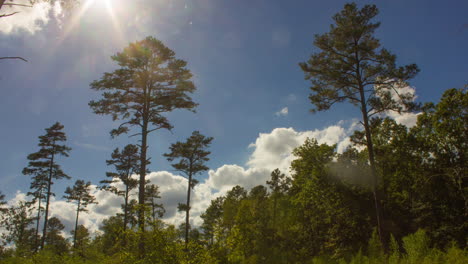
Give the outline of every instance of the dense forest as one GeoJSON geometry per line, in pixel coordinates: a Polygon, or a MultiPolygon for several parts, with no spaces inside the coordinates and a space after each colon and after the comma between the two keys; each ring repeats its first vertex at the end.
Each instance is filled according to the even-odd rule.
{"type": "Polygon", "coordinates": [[[27,199],[16,204],[8,204],[0,192],[0,263],[322,263],[466,263],[468,259],[467,245],[468,225],[468,98],[467,87],[447,89],[438,102],[415,103],[415,95],[404,90],[420,70],[415,64],[396,66],[396,55],[383,48],[373,34],[380,24],[374,21],[379,9],[373,5],[359,6],[349,3],[333,17],[334,23],[326,33],[315,36],[316,52],[305,62],[299,64],[311,86],[309,97],[313,113],[331,109],[338,103],[347,103],[359,108],[361,128],[350,137],[351,146],[339,153],[336,145],[319,144],[315,138],[309,138],[293,151],[294,158],[288,171],[272,170],[269,181],[249,189],[237,185],[224,195],[213,200],[202,216],[202,226],[192,226],[190,221],[191,195],[198,181],[196,177],[209,169],[206,164],[210,157],[209,147],[214,139],[195,131],[185,141],[174,143],[163,155],[177,172],[188,179],[186,202],[177,208],[185,214],[185,222],[179,226],[169,225],[161,219],[165,212],[157,185],[149,184],[146,176],[149,172],[148,135],[162,129],[170,130],[174,127],[166,114],[175,110],[195,111],[197,104],[191,97],[196,89],[186,62],[176,58],[175,53],[156,38],[150,37],[131,44],[111,58],[119,67],[91,83],[91,89],[100,94],[99,99],[88,103],[95,114],[111,117],[117,127],[110,132],[112,137],[129,137],[138,143],[117,147],[106,159],[108,173],[93,183],[78,179],[60,195],[76,208],[76,221],[71,234],[63,234],[64,226],[58,217],[50,217],[50,201],[54,194],[54,182],[70,178],[60,165],[60,159],[71,155],[63,125],[58,122],[45,129],[45,133],[39,136],[36,151],[27,156],[28,162],[22,172],[30,181],[27,199]],[[101,222],[98,232],[91,232],[86,226],[77,224],[89,205],[98,203],[91,193],[91,184],[122,197],[122,212],[101,222]],[[384,114],[389,111],[400,113],[418,113],[416,124],[409,128],[384,114]],[[139,194],[136,200],[129,195],[133,190],[139,194]]]}

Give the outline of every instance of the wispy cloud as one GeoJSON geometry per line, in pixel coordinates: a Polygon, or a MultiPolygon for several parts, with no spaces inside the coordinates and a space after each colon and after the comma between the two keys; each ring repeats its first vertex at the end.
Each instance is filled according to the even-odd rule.
{"type": "Polygon", "coordinates": [[[75,140],[74,145],[80,147],[93,150],[100,151],[110,151],[111,149],[109,147],[96,145],[94,144],[86,143],[76,142],[75,140]]]}
{"type": "Polygon", "coordinates": [[[274,114],[277,116],[287,116],[288,114],[288,107],[285,107],[283,108],[279,111],[274,114]]]}

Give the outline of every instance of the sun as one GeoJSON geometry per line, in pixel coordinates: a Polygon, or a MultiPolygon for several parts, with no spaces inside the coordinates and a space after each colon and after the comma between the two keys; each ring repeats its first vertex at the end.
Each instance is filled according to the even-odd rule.
{"type": "Polygon", "coordinates": [[[105,8],[110,9],[112,8],[113,0],[87,0],[85,3],[85,7],[87,7],[88,8],[92,6],[94,8],[105,8]]]}
{"type": "Polygon", "coordinates": [[[120,23],[115,13],[114,8],[118,0],[83,0],[79,9],[73,16],[70,22],[65,30],[63,36],[64,40],[76,27],[79,23],[81,19],[85,16],[89,14],[89,11],[94,10],[103,15],[109,17],[112,21],[115,33],[121,38],[123,39],[123,36],[120,23]]]}

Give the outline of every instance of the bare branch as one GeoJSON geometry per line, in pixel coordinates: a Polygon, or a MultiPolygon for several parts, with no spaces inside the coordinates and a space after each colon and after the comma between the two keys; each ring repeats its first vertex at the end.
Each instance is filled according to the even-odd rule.
{"type": "Polygon", "coordinates": [[[14,15],[18,13],[21,13],[19,12],[12,12],[14,13],[0,15],[0,18],[7,17],[14,15]]]}
{"type": "Polygon", "coordinates": [[[9,59],[18,59],[22,60],[26,62],[29,62],[27,60],[21,57],[17,56],[18,57],[0,57],[0,60],[9,59]]]}
{"type": "Polygon", "coordinates": [[[18,6],[27,7],[31,7],[31,8],[34,6],[30,5],[23,4],[9,3],[5,3],[2,5],[7,6],[18,6]]]}

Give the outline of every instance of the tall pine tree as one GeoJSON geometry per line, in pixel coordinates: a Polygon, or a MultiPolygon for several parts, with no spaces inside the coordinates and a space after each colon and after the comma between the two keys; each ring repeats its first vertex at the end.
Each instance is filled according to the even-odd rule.
{"type": "Polygon", "coordinates": [[[163,155],[170,161],[178,160],[178,162],[171,165],[178,171],[184,173],[188,180],[187,197],[187,203],[180,207],[186,211],[185,234],[185,244],[188,245],[189,235],[189,220],[190,202],[191,190],[198,182],[197,180],[192,178],[196,175],[209,169],[205,164],[209,160],[208,156],[211,152],[206,150],[213,139],[212,137],[206,137],[195,130],[190,137],[184,142],[177,142],[171,145],[170,148],[171,152],[163,155]]]}
{"type": "Polygon", "coordinates": [[[60,156],[68,157],[71,149],[65,145],[61,144],[61,143],[66,141],[66,136],[63,130],[64,126],[58,122],[57,122],[49,128],[45,129],[47,134],[39,136],[39,145],[40,149],[38,152],[32,153],[27,157],[29,161],[28,165],[22,172],[26,174],[33,175],[33,180],[32,187],[36,188],[36,191],[40,190],[37,197],[41,197],[40,191],[45,191],[45,199],[46,201],[44,215],[44,223],[41,244],[41,249],[44,248],[45,239],[47,234],[49,206],[50,202],[50,197],[54,195],[52,191],[52,186],[55,180],[64,179],[70,179],[70,177],[63,172],[59,164],[57,164],[57,158],[60,156]],[[42,186],[46,184],[45,188],[42,186]]]}
{"type": "Polygon", "coordinates": [[[314,44],[320,51],[312,55],[308,61],[300,64],[306,79],[311,81],[311,93],[309,98],[314,107],[311,112],[327,110],[336,103],[349,102],[358,107],[362,115],[362,122],[365,132],[371,172],[373,181],[372,185],[376,214],[376,222],[381,236],[381,215],[380,202],[378,196],[378,177],[376,172],[375,157],[370,127],[370,117],[389,110],[400,112],[412,110],[416,106],[413,102],[414,94],[402,92],[399,88],[406,85],[406,81],[414,77],[419,71],[417,66],[413,64],[400,67],[395,66],[396,56],[380,46],[380,41],[373,36],[380,23],[373,23],[372,19],[379,13],[376,5],[365,5],[362,9],[358,9],[355,3],[345,5],[343,10],[333,17],[335,24],[330,25],[330,32],[315,36],[314,44]]]}
{"type": "Polygon", "coordinates": [[[68,187],[66,188],[64,197],[70,202],[76,202],[77,206],[76,215],[75,225],[75,229],[73,240],[73,247],[76,248],[77,232],[78,228],[79,212],[87,212],[86,207],[90,204],[97,204],[94,196],[90,192],[91,183],[89,181],[85,183],[83,180],[77,180],[72,188],[68,187]]]}
{"type": "Polygon", "coordinates": [[[111,115],[114,121],[121,121],[119,127],[111,131],[111,135],[115,136],[129,132],[131,127],[136,127],[139,131],[134,135],[140,137],[139,197],[138,221],[140,233],[140,240],[139,247],[140,257],[144,257],[145,191],[147,167],[149,160],[147,156],[148,144],[148,135],[152,132],[159,129],[166,129],[171,130],[173,126],[163,114],[178,109],[185,109],[193,111],[197,104],[193,102],[189,94],[194,92],[196,88],[191,79],[193,74],[186,68],[187,62],[175,58],[175,53],[160,41],[152,37],[148,37],[145,39],[131,44],[122,51],[111,58],[119,64],[120,68],[112,72],[104,74],[102,78],[91,83],[91,89],[102,92],[102,99],[89,102],[90,106],[96,114],[111,115]]]}
{"type": "Polygon", "coordinates": [[[139,161],[140,157],[138,153],[140,149],[135,145],[129,144],[124,147],[121,152],[117,147],[111,155],[111,159],[106,161],[107,165],[112,165],[115,167],[115,171],[106,173],[107,177],[112,178],[109,180],[101,180],[102,188],[124,198],[123,211],[124,211],[123,228],[124,234],[127,228],[129,209],[129,199],[131,190],[137,187],[139,181],[131,177],[133,173],[137,173],[139,169],[139,161]],[[115,186],[115,184],[120,182],[124,184],[125,188],[123,191],[115,186]]]}

